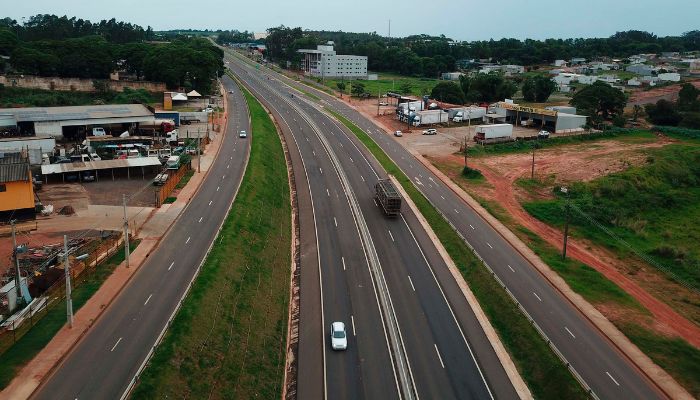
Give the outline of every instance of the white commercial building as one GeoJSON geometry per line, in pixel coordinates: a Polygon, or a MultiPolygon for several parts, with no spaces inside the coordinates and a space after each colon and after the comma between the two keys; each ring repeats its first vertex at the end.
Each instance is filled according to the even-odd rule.
{"type": "Polygon", "coordinates": [[[318,45],[316,50],[306,49],[301,49],[297,51],[303,54],[303,58],[301,66],[305,73],[312,76],[334,78],[332,77],[353,78],[367,78],[367,56],[343,55],[337,55],[331,41],[326,45],[318,45]]]}

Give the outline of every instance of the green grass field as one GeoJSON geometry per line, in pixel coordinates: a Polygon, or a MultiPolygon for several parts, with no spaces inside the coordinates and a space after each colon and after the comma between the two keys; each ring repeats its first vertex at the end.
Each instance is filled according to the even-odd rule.
{"type": "Polygon", "coordinates": [[[655,135],[646,130],[613,129],[605,132],[562,137],[553,137],[541,140],[519,141],[481,146],[483,145],[473,145],[468,148],[468,155],[474,157],[515,153],[531,152],[533,148],[537,149],[541,149],[573,144],[590,143],[601,140],[612,139],[628,143],[649,143],[657,140],[655,135]]]}
{"type": "MultiPolygon", "coordinates": [[[[371,81],[367,80],[352,81],[344,80],[346,86],[345,95],[350,95],[351,86],[353,82],[358,82],[363,84],[365,88],[365,92],[369,93],[376,98],[379,93],[383,95],[388,92],[392,92],[406,94],[411,94],[415,96],[429,95],[432,90],[440,81],[436,79],[409,77],[381,73],[378,80],[371,81]],[[409,84],[411,88],[410,93],[405,93],[401,92],[402,85],[409,84]]],[[[325,85],[334,90],[339,91],[336,83],[342,81],[339,79],[325,79],[325,85]]]]}
{"type": "MultiPolygon", "coordinates": [[[[49,306],[46,315],[39,321],[23,336],[19,340],[0,355],[0,361],[3,365],[0,369],[0,389],[5,388],[21,369],[25,365],[48,344],[55,335],[66,323],[66,310],[65,301],[56,301],[49,306]]],[[[100,264],[90,273],[86,273],[85,277],[74,283],[72,294],[73,308],[75,314],[91,298],[113,271],[124,259],[124,250],[123,246],[106,261],[100,264]]],[[[134,240],[129,244],[132,253],[141,240],[134,240]]]]}
{"type": "Polygon", "coordinates": [[[177,398],[275,399],[281,396],[285,361],[290,275],[291,211],[287,169],[281,144],[274,125],[263,108],[248,92],[244,90],[252,118],[252,137],[250,158],[239,193],[215,243],[179,312],[143,374],[131,397],[136,399],[177,398]]]}
{"type": "Polygon", "coordinates": [[[384,152],[367,134],[342,115],[328,111],[352,131],[382,165],[387,172],[395,176],[429,223],[466,280],[501,339],[535,398],[548,399],[584,399],[588,397],[582,388],[531,325],[506,293],[490,275],[486,269],[446,221],[384,152]]]}
{"type": "MultiPolygon", "coordinates": [[[[573,233],[591,240],[614,251],[622,258],[633,256],[626,243],[655,262],[663,272],[676,281],[700,288],[700,227],[696,222],[700,220],[700,146],[693,144],[672,144],[663,148],[647,150],[647,164],[599,178],[591,182],[573,184],[570,191],[571,199],[576,208],[571,212],[573,233]],[[610,236],[599,224],[619,237],[621,241],[610,236]]],[[[527,202],[522,205],[531,215],[553,226],[563,227],[565,199],[558,192],[555,200],[527,202]]]]}

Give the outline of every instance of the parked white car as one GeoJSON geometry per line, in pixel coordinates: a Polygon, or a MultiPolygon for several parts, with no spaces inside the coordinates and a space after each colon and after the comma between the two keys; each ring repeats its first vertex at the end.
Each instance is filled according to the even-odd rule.
{"type": "Polygon", "coordinates": [[[331,325],[331,333],[330,331],[331,339],[331,345],[333,350],[347,350],[347,335],[344,323],[342,322],[333,322],[331,325]]]}
{"type": "Polygon", "coordinates": [[[395,131],[394,134],[394,136],[398,137],[402,137],[403,135],[401,131],[395,131]]]}
{"type": "Polygon", "coordinates": [[[423,135],[433,135],[437,134],[437,130],[432,128],[423,131],[423,135]]]}
{"type": "Polygon", "coordinates": [[[241,130],[239,134],[239,138],[247,138],[247,132],[245,130],[241,130]]]}

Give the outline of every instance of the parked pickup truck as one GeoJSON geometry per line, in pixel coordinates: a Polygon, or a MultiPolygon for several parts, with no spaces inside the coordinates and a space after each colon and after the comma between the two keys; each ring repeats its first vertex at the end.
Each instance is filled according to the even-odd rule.
{"type": "Polygon", "coordinates": [[[169,175],[165,172],[158,174],[155,178],[153,182],[154,185],[159,186],[164,185],[167,181],[169,177],[169,175]]]}

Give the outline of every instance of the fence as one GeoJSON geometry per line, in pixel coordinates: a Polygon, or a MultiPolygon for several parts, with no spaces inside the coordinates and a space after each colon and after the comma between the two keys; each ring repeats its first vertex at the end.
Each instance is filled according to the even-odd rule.
{"type": "Polygon", "coordinates": [[[191,163],[184,164],[186,165],[181,165],[179,169],[173,173],[169,173],[168,179],[161,187],[156,190],[155,195],[155,199],[156,207],[160,207],[172,192],[180,181],[187,171],[191,170],[191,163]]]}
{"type": "MultiPolygon", "coordinates": [[[[62,308],[65,316],[65,276],[61,275],[41,296],[47,299],[45,303],[36,308],[38,309],[30,310],[26,317],[1,330],[0,331],[0,355],[4,354],[14,343],[22,337],[45,316],[50,312],[62,308]]],[[[72,263],[76,267],[70,269],[72,287],[75,289],[84,284],[87,280],[91,278],[99,264],[116,253],[123,242],[123,237],[121,235],[110,237],[104,240],[97,248],[94,257],[90,257],[83,263],[72,263]]]]}

